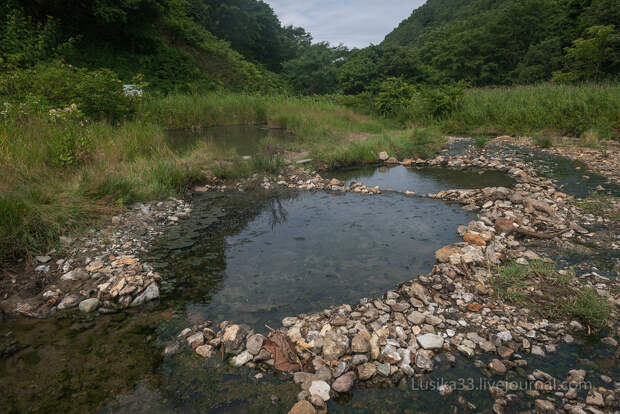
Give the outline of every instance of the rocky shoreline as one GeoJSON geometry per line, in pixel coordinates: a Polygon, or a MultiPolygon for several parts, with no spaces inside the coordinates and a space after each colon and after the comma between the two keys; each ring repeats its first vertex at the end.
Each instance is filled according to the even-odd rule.
{"type": "MultiPolygon", "coordinates": [[[[397,383],[432,372],[435,358],[441,355],[451,361],[456,353],[475,359],[480,353],[495,356],[484,368],[492,375],[505,375],[510,370],[528,366],[523,355],[530,354],[542,357],[554,353],[560,344],[571,343],[587,329],[578,319],[552,323],[530,311],[506,303],[493,294],[493,266],[511,261],[525,265],[534,261],[550,261],[527,247],[522,237],[565,243],[571,240],[586,242],[595,235],[584,227],[593,224],[610,224],[609,219],[582,214],[571,202],[574,198],[557,190],[551,180],[539,178],[532,167],[518,160],[467,156],[441,157],[430,160],[397,160],[382,153],[384,163],[411,166],[441,166],[459,169],[481,168],[505,171],[518,181],[514,189],[486,188],[479,190],[452,190],[426,195],[406,194],[459,202],[465,209],[478,211],[478,219],[457,229],[464,241],[436,251],[437,264],[430,273],[398,286],[379,299],[364,298],[356,305],[344,305],[308,315],[283,318],[282,328],[265,335],[251,331],[247,326],[225,321],[216,326],[209,321],[188,328],[179,334],[179,339],[168,346],[164,353],[176,353],[184,343],[205,359],[219,353],[236,366],[247,365],[273,371],[294,372],[293,380],[301,386],[298,403],[290,413],[326,411],[326,401],[360,384],[397,383]]],[[[573,370],[563,382],[541,371],[530,374],[533,387],[527,395],[535,399],[536,412],[600,413],[613,411],[617,406],[620,383],[588,390],[587,395],[577,393],[574,388],[584,383],[586,372],[573,370]],[[554,398],[546,398],[549,391],[554,391],[554,398]]],[[[282,185],[303,190],[347,191],[371,195],[386,191],[354,182],[348,187],[338,180],[325,180],[318,174],[308,176],[296,173],[279,177],[277,182],[264,181],[263,188],[282,185]]],[[[585,274],[568,282],[575,289],[592,288],[612,305],[612,335],[603,339],[603,343],[619,351],[616,337],[620,336],[617,310],[620,305],[617,281],[594,274],[585,274]]],[[[495,402],[493,412],[502,413],[516,395],[500,389],[490,389],[495,402]]],[[[453,392],[448,387],[438,391],[442,393],[453,392]]],[[[530,295],[544,295],[533,290],[530,295]]]]}
{"type": "MultiPolygon", "coordinates": [[[[379,160],[387,165],[403,165],[410,168],[436,166],[458,169],[492,169],[506,172],[518,181],[514,188],[493,187],[476,190],[450,190],[432,194],[402,193],[414,197],[427,197],[460,203],[463,208],[477,212],[478,219],[455,229],[464,240],[436,251],[437,263],[429,273],[397,286],[380,298],[364,298],[359,304],[338,306],[312,314],[285,318],[280,329],[263,334],[254,332],[244,325],[225,321],[218,324],[206,321],[187,328],[163,352],[167,354],[177,353],[186,345],[203,358],[209,358],[218,353],[237,366],[247,365],[269,371],[290,373],[301,388],[298,404],[291,409],[291,413],[309,413],[326,410],[326,401],[359,385],[388,384],[393,385],[431,373],[438,357],[453,361],[456,354],[476,360],[481,354],[493,357],[484,367],[490,375],[504,376],[509,371],[528,366],[524,354],[543,356],[554,353],[560,344],[571,342],[589,328],[577,320],[551,322],[526,309],[511,305],[498,297],[493,290],[493,267],[508,262],[527,263],[551,261],[530,248],[529,239],[555,244],[592,243],[597,236],[589,227],[618,225],[609,218],[582,213],[573,202],[573,197],[558,190],[552,180],[538,177],[533,166],[514,158],[478,155],[439,156],[430,160],[397,159],[382,152],[379,160]]],[[[114,312],[158,299],[160,276],[138,258],[150,242],[191,213],[191,205],[187,200],[172,200],[138,205],[125,214],[113,218],[111,226],[73,242],[73,248],[62,258],[52,262],[51,255],[38,258],[37,272],[50,276],[51,281],[37,297],[24,300],[4,298],[3,307],[24,316],[41,317],[53,312],[77,307],[83,312],[114,312]]],[[[573,391],[586,380],[586,372],[570,371],[566,380],[558,380],[541,371],[534,371],[528,379],[534,384],[527,396],[536,399],[533,409],[538,412],[599,413],[617,409],[620,393],[620,382],[604,381],[610,386],[589,389],[587,395],[573,391]]],[[[336,179],[326,179],[317,173],[288,165],[278,177],[255,177],[230,184],[217,183],[194,188],[195,193],[214,191],[247,191],[259,186],[265,189],[286,188],[304,191],[352,192],[370,196],[393,190],[366,186],[362,183],[346,184],[336,179]]],[[[590,288],[607,299],[612,309],[609,336],[602,341],[618,355],[620,289],[617,280],[590,273],[570,278],[570,289],[590,288]]],[[[508,390],[491,389],[496,414],[505,412],[517,396],[508,390]]],[[[608,247],[620,250],[617,237],[608,247]]],[[[528,295],[545,295],[532,287],[528,295]]],[[[449,387],[438,390],[444,395],[453,392],[449,387]]]]}

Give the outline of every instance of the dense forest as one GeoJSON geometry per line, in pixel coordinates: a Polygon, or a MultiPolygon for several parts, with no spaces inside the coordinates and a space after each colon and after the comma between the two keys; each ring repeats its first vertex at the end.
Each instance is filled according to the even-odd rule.
{"type": "Polygon", "coordinates": [[[620,2],[616,0],[431,0],[416,10],[378,45],[354,51],[340,71],[340,86],[346,93],[358,93],[388,76],[401,77],[415,83],[443,84],[463,80],[477,86],[533,83],[552,80],[565,81],[599,80],[614,78],[620,69],[620,37],[616,25],[620,20],[620,2]]]}
{"type": "Polygon", "coordinates": [[[312,36],[302,28],[283,26],[269,5],[257,0],[89,0],[69,7],[60,0],[9,0],[0,6],[0,65],[5,73],[11,71],[60,62],[91,70],[108,68],[126,83],[138,74],[156,91],[196,91],[217,89],[308,94],[376,92],[384,80],[395,77],[410,83],[439,85],[465,81],[475,86],[522,84],[553,80],[565,82],[613,79],[620,69],[620,37],[614,24],[620,21],[620,1],[614,0],[431,0],[416,10],[378,45],[352,50],[323,43],[312,43],[312,36]]]}

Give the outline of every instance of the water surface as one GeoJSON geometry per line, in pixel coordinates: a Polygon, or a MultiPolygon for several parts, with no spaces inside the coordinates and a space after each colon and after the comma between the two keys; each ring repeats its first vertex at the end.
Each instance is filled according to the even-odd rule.
{"type": "Polygon", "coordinates": [[[178,152],[182,153],[192,149],[194,145],[199,142],[206,142],[211,146],[221,151],[232,151],[242,156],[252,156],[264,150],[266,145],[270,144],[273,148],[286,143],[294,139],[293,135],[282,129],[274,129],[264,125],[238,125],[236,126],[224,126],[193,129],[186,129],[170,130],[166,132],[167,141],[171,148],[178,152]]]}
{"type": "Polygon", "coordinates": [[[442,201],[410,198],[399,194],[372,196],[304,192],[300,193],[286,193],[261,199],[252,194],[236,193],[221,195],[206,195],[195,200],[192,216],[164,238],[153,252],[158,268],[169,282],[177,297],[186,299],[191,310],[213,320],[230,319],[261,327],[266,323],[277,326],[281,318],[306,312],[319,311],[329,306],[355,302],[364,297],[380,295],[400,283],[430,270],[434,262],[434,251],[457,240],[456,227],[475,218],[474,214],[442,201]],[[215,215],[232,224],[225,235],[213,228],[215,215]]]}
{"type": "Polygon", "coordinates": [[[504,172],[489,170],[476,170],[470,169],[464,170],[436,167],[413,168],[400,166],[390,167],[377,167],[373,166],[342,170],[331,174],[332,177],[345,181],[349,184],[354,181],[361,182],[367,186],[373,187],[378,186],[382,189],[390,188],[399,191],[411,191],[420,194],[436,193],[440,191],[451,189],[474,189],[488,187],[511,187],[517,182],[504,172]]]}

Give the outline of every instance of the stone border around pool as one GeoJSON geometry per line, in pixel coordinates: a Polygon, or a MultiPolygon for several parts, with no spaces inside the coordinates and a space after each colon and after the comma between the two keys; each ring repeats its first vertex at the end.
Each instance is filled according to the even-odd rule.
{"type": "MultiPolygon", "coordinates": [[[[340,393],[347,393],[357,384],[396,383],[433,371],[434,359],[441,353],[451,362],[457,352],[470,359],[481,353],[495,356],[485,369],[492,375],[505,375],[509,370],[527,366],[523,354],[543,356],[556,351],[557,344],[574,342],[573,337],[586,329],[577,321],[552,323],[506,303],[491,295],[491,266],[511,260],[524,264],[532,260],[546,260],[524,246],[516,237],[542,238],[587,241],[592,235],[582,224],[600,220],[583,214],[569,202],[573,197],[558,191],[552,181],[538,177],[533,167],[512,159],[458,156],[452,157],[439,156],[431,160],[398,160],[383,152],[380,157],[387,165],[421,166],[440,166],[458,169],[471,168],[493,169],[506,172],[518,181],[513,189],[493,187],[476,190],[448,190],[433,194],[419,195],[405,190],[403,194],[459,202],[465,209],[478,211],[478,220],[457,228],[464,242],[444,247],[436,252],[437,263],[430,273],[401,284],[378,299],[363,298],[358,305],[335,306],[316,313],[284,318],[280,329],[266,336],[254,332],[244,325],[223,321],[216,327],[210,320],[184,329],[175,341],[166,347],[164,354],[177,353],[184,344],[206,359],[212,357],[218,349],[235,366],[246,365],[270,370],[287,366],[294,372],[293,380],[301,386],[298,403],[290,412],[326,411],[326,401],[340,393]],[[282,359],[274,345],[281,342],[282,335],[287,338],[289,358],[282,359]]],[[[535,387],[528,395],[538,398],[535,405],[538,412],[566,411],[572,413],[609,411],[617,402],[618,382],[615,389],[590,389],[584,403],[573,388],[584,383],[586,371],[572,370],[565,381],[558,381],[540,370],[530,374],[535,387]],[[540,394],[552,390],[560,393],[564,405],[560,408],[540,394]],[[560,383],[559,390],[551,387],[560,383]]],[[[274,182],[266,178],[261,185],[266,189],[282,186],[303,190],[322,190],[372,195],[381,193],[381,189],[353,182],[348,188],[337,179],[327,180],[318,175],[290,167],[274,182]]],[[[618,291],[618,282],[592,274],[578,284],[588,284],[607,296],[614,307],[612,334],[620,337],[617,315],[620,299],[611,292],[618,291]]],[[[491,389],[495,401],[494,413],[504,412],[511,396],[499,389],[491,389]]],[[[228,187],[198,187],[197,191],[226,191],[228,187]]],[[[602,341],[608,346],[617,347],[617,340],[609,336],[602,341]]],[[[454,391],[445,387],[440,392],[445,395],[454,391]]]]}

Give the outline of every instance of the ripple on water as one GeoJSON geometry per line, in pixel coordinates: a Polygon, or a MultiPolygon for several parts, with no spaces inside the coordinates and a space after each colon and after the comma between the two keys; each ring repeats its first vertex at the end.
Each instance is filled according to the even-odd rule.
{"type": "Polygon", "coordinates": [[[243,322],[262,328],[265,323],[279,325],[280,318],[306,312],[319,311],[329,306],[356,302],[363,297],[380,295],[400,283],[430,270],[434,262],[434,251],[457,240],[456,227],[475,218],[475,214],[460,209],[458,205],[432,200],[412,198],[397,194],[385,194],[379,197],[317,192],[313,193],[289,193],[260,199],[241,193],[195,199],[194,214],[155,248],[161,272],[174,281],[174,294],[189,301],[187,310],[213,320],[227,319],[243,322]],[[224,204],[228,232],[223,233],[205,224],[216,210],[221,212],[224,204]]]}
{"type": "Polygon", "coordinates": [[[512,187],[517,182],[504,172],[488,170],[458,170],[446,168],[432,168],[428,167],[422,168],[411,168],[398,165],[391,167],[368,167],[348,169],[331,174],[332,177],[345,181],[349,184],[354,181],[361,181],[364,185],[372,187],[378,186],[382,189],[391,188],[398,191],[411,191],[420,194],[436,193],[440,191],[452,189],[474,189],[488,187],[512,187]]]}

